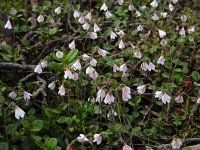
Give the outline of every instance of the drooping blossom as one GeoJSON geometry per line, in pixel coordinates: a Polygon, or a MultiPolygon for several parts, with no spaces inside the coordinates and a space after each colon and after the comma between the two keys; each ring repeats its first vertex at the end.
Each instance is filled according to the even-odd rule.
{"type": "Polygon", "coordinates": [[[118,66],[117,65],[113,63],[113,72],[116,72],[118,70],[119,71],[120,70],[118,66]]]}
{"type": "Polygon", "coordinates": [[[72,80],[77,81],[79,78],[78,72],[77,74],[76,72],[72,74],[72,80]]]}
{"type": "Polygon", "coordinates": [[[100,10],[107,11],[108,9],[107,5],[105,3],[101,6],[100,10]]]}
{"type": "Polygon", "coordinates": [[[96,32],[100,31],[100,28],[99,27],[95,22],[94,27],[94,32],[96,32]]]}
{"type": "Polygon", "coordinates": [[[155,70],[155,65],[151,62],[149,62],[148,66],[148,70],[151,71],[151,70],[155,70]]]}
{"type": "Polygon", "coordinates": [[[84,24],[86,21],[84,16],[82,14],[79,19],[78,18],[78,22],[81,24],[84,24]]]}
{"type": "Polygon", "coordinates": [[[170,1],[174,3],[172,4],[175,4],[179,1],[177,0],[172,0],[170,1]]]}
{"type": "Polygon", "coordinates": [[[196,103],[199,104],[200,104],[200,97],[198,97],[196,103]]]}
{"type": "Polygon", "coordinates": [[[156,91],[155,94],[155,98],[162,99],[163,93],[162,91],[156,91]]]}
{"type": "Polygon", "coordinates": [[[125,0],[117,0],[117,1],[119,5],[123,5],[124,1],[125,0]]]}
{"type": "Polygon", "coordinates": [[[131,147],[126,144],[123,146],[123,150],[133,150],[131,147]]]}
{"type": "Polygon", "coordinates": [[[79,18],[80,16],[80,14],[76,9],[73,14],[74,18],[79,18]]]}
{"type": "Polygon", "coordinates": [[[114,102],[115,99],[113,95],[109,93],[108,92],[104,100],[105,105],[106,104],[112,104],[110,103],[114,102]]]}
{"type": "Polygon", "coordinates": [[[170,3],[169,2],[169,6],[168,6],[170,11],[173,11],[174,9],[173,5],[170,3]]]}
{"type": "Polygon", "coordinates": [[[83,54],[82,57],[83,61],[86,61],[90,59],[90,56],[86,55],[88,54],[83,54]]]}
{"type": "Polygon", "coordinates": [[[155,0],[154,0],[150,3],[151,7],[155,8],[158,7],[158,2],[155,0]]]}
{"type": "Polygon", "coordinates": [[[72,79],[72,75],[73,77],[71,70],[67,68],[64,73],[64,78],[66,79],[69,78],[67,79],[72,79]]]}
{"type": "Polygon", "coordinates": [[[69,45],[70,50],[71,49],[74,49],[75,47],[75,40],[73,40],[69,45]]]}
{"type": "Polygon", "coordinates": [[[42,73],[42,68],[40,64],[39,64],[35,67],[34,72],[40,74],[42,73]]]}
{"type": "Polygon", "coordinates": [[[58,7],[53,11],[57,14],[61,14],[61,7],[58,7]]]}
{"type": "Polygon", "coordinates": [[[144,5],[140,7],[142,11],[146,10],[147,7],[144,5]]]}
{"type": "Polygon", "coordinates": [[[26,114],[20,107],[16,106],[15,107],[15,118],[19,120],[20,118],[24,118],[25,114],[26,114]]]}
{"type": "Polygon", "coordinates": [[[141,15],[142,14],[138,11],[136,11],[136,17],[140,17],[141,15]]]}
{"type": "Polygon", "coordinates": [[[188,33],[193,33],[195,31],[195,27],[193,26],[188,29],[188,33]]]}
{"type": "Polygon", "coordinates": [[[11,99],[16,99],[17,94],[13,91],[9,93],[8,97],[13,98],[11,99]]]}
{"type": "Polygon", "coordinates": [[[176,95],[175,101],[178,103],[183,103],[184,102],[183,99],[182,95],[180,93],[177,97],[176,95]]]}
{"type": "Polygon", "coordinates": [[[158,64],[164,65],[165,59],[162,55],[161,55],[157,61],[157,65],[158,64]]]}
{"type": "Polygon", "coordinates": [[[113,40],[117,37],[117,33],[116,35],[115,32],[111,31],[110,35],[110,39],[113,40]]]}
{"type": "Polygon", "coordinates": [[[125,44],[124,44],[123,40],[120,40],[119,45],[119,49],[124,49],[125,48],[125,44]]]}
{"type": "Polygon", "coordinates": [[[146,90],[146,86],[148,85],[142,85],[137,87],[137,92],[140,94],[144,94],[146,90]]]}
{"type": "Polygon", "coordinates": [[[112,109],[108,111],[110,112],[107,113],[107,116],[108,118],[112,116],[117,116],[117,113],[112,109]]]}
{"type": "Polygon", "coordinates": [[[80,134],[77,138],[78,141],[82,143],[85,142],[89,141],[85,135],[84,134],[80,134]]]}
{"type": "Polygon", "coordinates": [[[123,64],[119,67],[119,71],[123,72],[124,74],[127,70],[127,66],[125,62],[124,64],[123,64]]]}
{"type": "Polygon", "coordinates": [[[186,22],[187,20],[187,16],[185,15],[181,15],[181,20],[182,22],[186,22]]]}
{"type": "Polygon", "coordinates": [[[159,20],[159,18],[157,14],[156,13],[150,18],[153,18],[151,19],[155,21],[159,20]]]}
{"type": "Polygon", "coordinates": [[[185,36],[185,28],[183,26],[179,32],[179,35],[184,36],[185,36]]]}
{"type": "Polygon", "coordinates": [[[97,63],[97,60],[93,58],[90,60],[90,64],[95,67],[97,63]]]}
{"type": "Polygon", "coordinates": [[[131,99],[131,91],[129,87],[127,86],[123,86],[122,91],[122,99],[125,101],[129,101],[127,100],[131,99]]]}
{"type": "Polygon", "coordinates": [[[163,38],[160,42],[161,45],[163,46],[167,45],[167,41],[164,39],[163,38]]]}
{"type": "Polygon", "coordinates": [[[112,13],[111,12],[107,10],[105,14],[106,18],[110,19],[108,18],[112,17],[112,13]]]}
{"type": "Polygon", "coordinates": [[[8,19],[4,27],[6,29],[12,29],[12,25],[10,21],[10,19],[8,19]]]}
{"type": "Polygon", "coordinates": [[[93,142],[96,142],[98,146],[102,141],[102,135],[100,134],[94,134],[94,138],[93,142]]]}
{"type": "Polygon", "coordinates": [[[55,86],[55,81],[51,82],[48,86],[49,89],[54,90],[56,85],[55,86]]]}
{"type": "Polygon", "coordinates": [[[140,51],[138,49],[136,52],[135,50],[134,56],[139,59],[141,59],[142,55],[140,51]]]}
{"type": "Polygon", "coordinates": [[[99,49],[98,52],[98,54],[104,57],[109,53],[107,51],[103,49],[99,49]]]}
{"type": "Polygon", "coordinates": [[[74,70],[76,71],[77,70],[81,70],[81,64],[79,59],[77,59],[77,61],[72,65],[74,70]]]}
{"type": "Polygon", "coordinates": [[[23,95],[25,101],[29,100],[32,95],[32,94],[26,91],[25,92],[24,90],[23,95]]]}
{"type": "Polygon", "coordinates": [[[44,16],[43,15],[39,15],[37,19],[38,22],[44,22],[44,16]]]}
{"type": "Polygon", "coordinates": [[[17,11],[15,8],[11,8],[10,12],[13,16],[14,15],[18,12],[17,11]]]}
{"type": "Polygon", "coordinates": [[[56,52],[56,57],[58,58],[62,58],[63,56],[63,52],[59,51],[56,52]]]}
{"type": "Polygon", "coordinates": [[[93,67],[89,66],[88,68],[87,66],[86,73],[87,74],[94,80],[98,77],[98,73],[96,71],[93,67]]]}
{"type": "Polygon", "coordinates": [[[137,27],[137,31],[143,31],[143,26],[141,24],[137,27]]]}
{"type": "Polygon", "coordinates": [[[119,32],[115,32],[121,37],[125,34],[123,30],[119,30],[119,32]]]}
{"type": "Polygon", "coordinates": [[[144,71],[150,70],[147,68],[149,68],[149,64],[148,66],[147,62],[143,62],[141,65],[141,69],[144,71]]]}
{"type": "Polygon", "coordinates": [[[92,18],[91,12],[90,12],[84,17],[90,21],[92,18]]]}
{"type": "Polygon", "coordinates": [[[85,30],[89,30],[90,29],[90,25],[87,23],[86,23],[82,25],[82,28],[85,30]]]}
{"type": "Polygon", "coordinates": [[[167,16],[167,12],[161,12],[160,15],[164,18],[168,17],[167,16]]]}
{"type": "Polygon", "coordinates": [[[129,11],[133,11],[134,9],[134,5],[133,4],[129,4],[128,9],[129,11]]]}
{"type": "Polygon", "coordinates": [[[166,32],[158,29],[159,34],[160,38],[162,38],[166,36],[166,32]]]}
{"type": "Polygon", "coordinates": [[[98,37],[96,32],[91,32],[90,34],[90,38],[93,39],[97,39],[97,37],[98,37]]]}
{"type": "Polygon", "coordinates": [[[40,65],[42,68],[46,68],[48,65],[47,61],[45,60],[43,60],[40,64],[40,65]]]}
{"type": "Polygon", "coordinates": [[[170,101],[171,97],[165,93],[161,91],[157,91],[155,94],[155,98],[157,98],[161,100],[164,104],[169,103],[170,103],[170,101]]]}
{"type": "Polygon", "coordinates": [[[100,102],[99,103],[103,101],[103,97],[104,99],[106,94],[105,91],[101,88],[97,93],[96,102],[100,102]]]}
{"type": "Polygon", "coordinates": [[[58,94],[62,96],[66,95],[65,94],[65,88],[62,84],[59,88],[58,94]]]}
{"type": "Polygon", "coordinates": [[[182,143],[181,139],[177,138],[174,138],[171,143],[172,148],[175,149],[180,149],[182,145],[182,143]]]}

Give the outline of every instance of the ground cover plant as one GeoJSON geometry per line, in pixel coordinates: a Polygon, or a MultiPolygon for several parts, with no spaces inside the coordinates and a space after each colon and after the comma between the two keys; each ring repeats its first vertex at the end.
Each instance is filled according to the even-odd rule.
{"type": "Polygon", "coordinates": [[[70,150],[93,150],[121,149],[125,150],[140,149],[190,149],[188,145],[200,143],[200,119],[199,115],[200,93],[200,10],[200,0],[187,1],[183,0],[65,0],[61,1],[37,0],[24,1],[2,0],[0,4],[0,121],[0,150],[16,149],[37,150],[59,150],[63,149],[70,150]]]}

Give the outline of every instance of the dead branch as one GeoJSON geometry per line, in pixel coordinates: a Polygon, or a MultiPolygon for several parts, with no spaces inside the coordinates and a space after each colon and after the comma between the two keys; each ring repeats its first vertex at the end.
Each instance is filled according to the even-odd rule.
{"type": "Polygon", "coordinates": [[[22,70],[33,70],[35,67],[35,65],[23,65],[15,63],[1,62],[0,63],[0,70],[4,70],[13,71],[21,69],[22,70]]]}

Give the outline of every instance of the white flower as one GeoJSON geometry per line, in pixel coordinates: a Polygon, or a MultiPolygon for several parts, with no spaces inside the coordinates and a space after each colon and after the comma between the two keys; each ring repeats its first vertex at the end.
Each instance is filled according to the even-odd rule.
{"type": "Polygon", "coordinates": [[[99,49],[98,52],[98,54],[104,57],[106,56],[108,52],[107,51],[103,49],[99,49]]]}
{"type": "Polygon", "coordinates": [[[159,18],[156,13],[150,18],[153,18],[151,19],[155,21],[159,20],[159,18]]]}
{"type": "Polygon", "coordinates": [[[145,62],[144,61],[141,65],[141,69],[144,71],[147,71],[149,67],[149,65],[145,62]]]}
{"type": "Polygon", "coordinates": [[[176,102],[179,103],[183,103],[184,102],[183,99],[182,95],[179,94],[175,99],[176,102]]]}
{"type": "Polygon", "coordinates": [[[97,39],[97,37],[98,37],[96,32],[91,32],[90,34],[90,38],[93,39],[97,39]]]}
{"type": "Polygon", "coordinates": [[[77,139],[78,141],[84,143],[82,142],[86,142],[89,141],[85,135],[84,134],[80,134],[78,138],[77,136],[77,139]]]}
{"type": "Polygon", "coordinates": [[[25,101],[29,100],[32,95],[31,93],[25,91],[24,90],[23,95],[25,101]]]}
{"type": "Polygon", "coordinates": [[[161,12],[160,15],[164,18],[168,17],[167,16],[167,12],[161,12]]]}
{"type": "Polygon", "coordinates": [[[37,19],[38,22],[44,22],[44,18],[43,15],[39,15],[37,19]]]}
{"type": "Polygon", "coordinates": [[[174,8],[172,4],[170,2],[169,5],[169,10],[172,11],[174,10],[174,8]]]}
{"type": "Polygon", "coordinates": [[[110,36],[111,40],[114,40],[117,36],[117,34],[116,34],[112,31],[111,30],[110,36]]]}
{"type": "Polygon", "coordinates": [[[148,85],[140,85],[142,86],[138,86],[137,89],[138,93],[140,94],[144,94],[146,90],[146,86],[148,85]]]}
{"type": "Polygon", "coordinates": [[[137,31],[143,31],[143,26],[141,24],[137,27],[137,31]]]}
{"type": "Polygon", "coordinates": [[[49,89],[54,90],[55,88],[55,81],[54,81],[52,82],[48,85],[48,87],[49,89]]]}
{"type": "Polygon", "coordinates": [[[136,17],[140,17],[141,15],[142,14],[138,11],[136,11],[136,17]]]}
{"type": "Polygon", "coordinates": [[[162,56],[161,55],[157,61],[157,65],[158,64],[164,65],[165,60],[166,59],[162,56]]]}
{"type": "Polygon", "coordinates": [[[183,26],[179,32],[179,35],[184,36],[185,36],[185,28],[183,26]]]}
{"type": "Polygon", "coordinates": [[[79,59],[77,59],[77,61],[72,65],[74,70],[76,71],[77,70],[81,70],[81,64],[79,59]]]}
{"type": "Polygon", "coordinates": [[[122,91],[122,99],[125,101],[129,101],[127,100],[131,99],[131,91],[129,87],[125,86],[123,86],[122,91]]]}
{"type": "Polygon", "coordinates": [[[63,85],[62,84],[59,88],[58,94],[62,96],[66,95],[65,94],[65,89],[63,85]]]}
{"type": "Polygon", "coordinates": [[[166,36],[166,32],[158,29],[159,34],[160,38],[162,38],[166,36]]]}
{"type": "Polygon", "coordinates": [[[120,40],[119,45],[119,49],[124,49],[125,48],[125,44],[124,44],[123,40],[120,40]]]}
{"type": "Polygon", "coordinates": [[[123,30],[118,31],[120,32],[116,32],[119,36],[123,36],[124,34],[123,30]]]}
{"type": "Polygon", "coordinates": [[[73,40],[69,45],[70,50],[71,49],[74,49],[75,47],[75,40],[73,40]]]}
{"type": "Polygon", "coordinates": [[[199,104],[200,104],[200,97],[198,97],[196,103],[199,104]]]}
{"type": "Polygon", "coordinates": [[[141,52],[138,50],[134,53],[134,55],[135,57],[140,59],[142,56],[141,52]]]}
{"type": "Polygon", "coordinates": [[[123,150],[133,150],[131,147],[126,144],[123,146],[123,150]]]}
{"type": "Polygon", "coordinates": [[[140,7],[143,12],[147,7],[144,5],[140,7]]]}
{"type": "Polygon", "coordinates": [[[115,99],[113,95],[109,93],[108,92],[104,100],[105,105],[106,104],[110,104],[115,101],[113,100],[115,99]]]}
{"type": "Polygon", "coordinates": [[[41,74],[42,72],[42,68],[40,64],[39,65],[38,64],[34,70],[35,73],[41,74]]]}
{"type": "Polygon", "coordinates": [[[156,0],[154,0],[149,4],[154,8],[158,7],[158,4],[156,0]]]}
{"type": "Polygon", "coordinates": [[[162,99],[163,93],[162,91],[156,91],[155,94],[155,98],[162,99]]]}
{"type": "Polygon", "coordinates": [[[170,101],[171,97],[165,93],[163,94],[161,99],[164,104],[165,104],[167,103],[165,102],[170,103],[170,101]]]}
{"type": "Polygon", "coordinates": [[[12,29],[12,25],[9,19],[8,19],[4,27],[6,29],[12,29]]]}
{"type": "Polygon", "coordinates": [[[64,78],[66,79],[69,78],[67,79],[72,79],[73,76],[71,70],[70,69],[66,69],[65,71],[64,78]]]}
{"type": "Polygon", "coordinates": [[[89,12],[86,16],[85,18],[89,20],[91,20],[92,16],[91,17],[91,12],[89,12]]]}
{"type": "Polygon", "coordinates": [[[13,16],[14,15],[18,12],[17,11],[15,8],[11,8],[10,12],[13,16]]]}
{"type": "Polygon", "coordinates": [[[56,14],[61,14],[61,7],[58,7],[54,10],[56,14]]]}
{"type": "Polygon", "coordinates": [[[119,68],[119,72],[120,71],[124,73],[127,71],[127,65],[126,64],[122,64],[119,68]]]}
{"type": "Polygon", "coordinates": [[[180,149],[182,145],[182,143],[181,139],[176,138],[178,139],[174,138],[171,143],[172,148],[175,149],[180,149]]]}
{"type": "Polygon", "coordinates": [[[117,116],[117,113],[112,109],[110,110],[109,111],[107,114],[108,119],[110,116],[117,116]]]}
{"type": "Polygon", "coordinates": [[[76,73],[72,74],[72,80],[77,81],[79,77],[78,73],[74,72],[76,73]]]}
{"type": "Polygon", "coordinates": [[[62,58],[63,56],[63,52],[59,51],[56,52],[56,57],[58,58],[62,58]]]}
{"type": "Polygon", "coordinates": [[[80,14],[76,9],[73,14],[74,18],[79,18],[80,16],[80,14]]]}
{"type": "Polygon", "coordinates": [[[119,5],[123,5],[124,1],[125,0],[117,0],[117,1],[119,5]]]}
{"type": "Polygon", "coordinates": [[[106,93],[105,92],[102,88],[97,92],[96,102],[100,102],[99,103],[103,101],[103,97],[104,98],[106,93]]]}
{"type": "Polygon", "coordinates": [[[101,143],[102,139],[102,138],[101,134],[94,134],[94,138],[93,142],[97,142],[97,146],[98,145],[101,143]]]}
{"type": "Polygon", "coordinates": [[[94,32],[96,32],[100,31],[100,28],[99,27],[95,22],[94,27],[94,32]]]}
{"type": "Polygon", "coordinates": [[[92,58],[90,61],[90,64],[95,67],[97,63],[96,59],[92,58]]]}
{"type": "Polygon", "coordinates": [[[16,106],[15,109],[15,118],[19,120],[20,118],[24,118],[25,114],[26,114],[20,107],[16,106]]]}
{"type": "Polygon", "coordinates": [[[85,30],[89,30],[90,26],[88,23],[86,23],[82,25],[82,28],[85,30]]]}
{"type": "Polygon", "coordinates": [[[87,66],[86,73],[87,74],[94,80],[98,77],[98,73],[96,71],[93,67],[89,66],[88,68],[87,66]]]}
{"type": "Polygon", "coordinates": [[[160,42],[161,45],[163,46],[167,45],[167,41],[164,39],[163,38],[160,42]]]}
{"type": "Polygon", "coordinates": [[[107,5],[105,3],[101,6],[100,10],[107,11],[108,9],[107,5]]]}
{"type": "Polygon", "coordinates": [[[188,33],[191,33],[195,31],[195,27],[193,26],[188,29],[188,33]]]}
{"type": "Polygon", "coordinates": [[[118,70],[119,72],[120,69],[117,65],[113,63],[113,72],[116,72],[118,70]]]}
{"type": "Polygon", "coordinates": [[[187,20],[187,16],[185,15],[181,15],[181,21],[186,22],[187,20]]]}
{"type": "Polygon", "coordinates": [[[179,0],[171,0],[175,5],[178,1],[179,0]]]}
{"type": "Polygon", "coordinates": [[[112,18],[112,16],[111,12],[107,10],[105,14],[106,18],[108,18],[108,20],[111,16],[112,18]]]}
{"type": "Polygon", "coordinates": [[[46,68],[48,65],[47,61],[45,60],[43,60],[40,64],[40,65],[42,68],[46,68]]]}
{"type": "Polygon", "coordinates": [[[135,10],[134,9],[134,8],[133,4],[129,4],[128,10],[131,11],[135,10]]]}
{"type": "Polygon", "coordinates": [[[80,16],[80,18],[78,20],[80,24],[84,24],[86,21],[84,16],[80,16]]]}
{"type": "Polygon", "coordinates": [[[10,92],[8,96],[13,99],[16,99],[17,94],[13,91],[11,92],[10,92]]]}
{"type": "Polygon", "coordinates": [[[88,54],[83,54],[82,57],[83,60],[85,61],[89,60],[90,56],[86,55],[88,54]]]}
{"type": "Polygon", "coordinates": [[[154,70],[155,70],[155,66],[151,61],[148,65],[148,69],[149,71],[154,70]]]}

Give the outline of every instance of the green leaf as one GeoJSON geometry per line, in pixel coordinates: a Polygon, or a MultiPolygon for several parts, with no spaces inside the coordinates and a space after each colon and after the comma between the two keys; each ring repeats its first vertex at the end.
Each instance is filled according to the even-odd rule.
{"type": "Polygon", "coordinates": [[[195,81],[199,81],[200,79],[200,73],[196,72],[198,71],[193,71],[192,73],[192,77],[195,81]]]}
{"type": "Polygon", "coordinates": [[[56,34],[57,30],[57,28],[53,28],[49,30],[49,34],[52,35],[56,34]]]}
{"type": "Polygon", "coordinates": [[[5,142],[1,142],[0,145],[0,150],[8,150],[9,148],[7,143],[5,142]]]}
{"type": "Polygon", "coordinates": [[[67,106],[68,106],[67,103],[64,102],[60,104],[57,108],[58,111],[61,111],[66,110],[67,106]]]}
{"type": "Polygon", "coordinates": [[[66,116],[60,116],[57,120],[58,123],[66,123],[68,119],[66,116]]]}
{"type": "Polygon", "coordinates": [[[30,41],[25,39],[23,39],[22,41],[21,39],[21,44],[22,42],[23,46],[28,47],[30,45],[30,41]]]}
{"type": "Polygon", "coordinates": [[[191,150],[193,149],[189,147],[186,147],[182,148],[182,150],[191,150]]]}
{"type": "Polygon", "coordinates": [[[64,65],[59,63],[54,62],[50,62],[52,63],[49,63],[49,66],[56,71],[63,73],[64,71],[64,65]]]}
{"type": "Polygon", "coordinates": [[[30,130],[36,132],[37,132],[41,130],[42,130],[43,126],[43,120],[34,120],[32,124],[33,126],[34,127],[30,130]]]}
{"type": "Polygon", "coordinates": [[[51,118],[53,118],[55,113],[54,113],[52,109],[48,108],[44,108],[44,111],[45,115],[51,118]]]}
{"type": "Polygon", "coordinates": [[[50,150],[54,149],[57,145],[57,139],[55,138],[49,138],[51,139],[46,139],[45,142],[48,149],[49,150],[50,150]]]}
{"type": "Polygon", "coordinates": [[[73,62],[76,58],[78,54],[78,49],[73,49],[67,54],[66,61],[69,63],[73,62]]]}
{"type": "Polygon", "coordinates": [[[17,129],[18,125],[16,124],[11,124],[7,125],[7,130],[8,134],[13,134],[17,129]]]}

